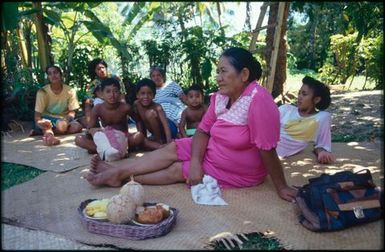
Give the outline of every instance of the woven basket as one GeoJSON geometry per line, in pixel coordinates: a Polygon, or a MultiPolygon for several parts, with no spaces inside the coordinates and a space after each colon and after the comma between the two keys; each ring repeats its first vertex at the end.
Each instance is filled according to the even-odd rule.
{"type": "MultiPolygon", "coordinates": [[[[177,218],[178,210],[174,208],[169,208],[174,212],[169,217],[157,224],[147,226],[143,226],[137,225],[133,223],[125,224],[115,224],[108,222],[104,222],[87,218],[83,212],[88,203],[96,199],[89,199],[82,202],[78,208],[78,210],[82,224],[86,227],[89,232],[99,234],[123,238],[131,240],[139,240],[158,237],[169,233],[172,228],[175,224],[177,218]]],[[[145,203],[144,206],[154,205],[157,203],[145,203]]]]}

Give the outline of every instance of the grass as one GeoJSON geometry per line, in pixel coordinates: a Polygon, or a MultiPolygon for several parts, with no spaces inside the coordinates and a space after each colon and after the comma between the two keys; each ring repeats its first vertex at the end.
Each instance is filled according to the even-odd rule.
{"type": "Polygon", "coordinates": [[[2,191],[3,191],[15,185],[28,181],[45,172],[35,168],[23,165],[4,162],[2,162],[1,165],[1,173],[2,177],[1,182],[1,187],[2,191]]]}
{"type": "MultiPolygon", "coordinates": [[[[284,91],[290,91],[296,93],[297,93],[300,88],[302,85],[302,81],[303,77],[307,74],[306,72],[294,74],[290,74],[289,71],[288,71],[285,89],[284,91]]],[[[338,89],[353,91],[358,91],[363,90],[364,85],[365,81],[365,76],[355,76],[351,85],[350,86],[351,79],[350,77],[344,85],[332,85],[330,86],[333,90],[333,86],[337,86],[340,88],[338,89]]],[[[375,88],[375,82],[368,80],[365,86],[365,90],[371,90],[375,88]]],[[[314,77],[318,80],[320,78],[314,77]]]]}

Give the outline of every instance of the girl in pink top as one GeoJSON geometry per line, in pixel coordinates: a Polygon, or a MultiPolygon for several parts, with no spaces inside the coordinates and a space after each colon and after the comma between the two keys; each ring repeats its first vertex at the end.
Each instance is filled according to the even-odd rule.
{"type": "Polygon", "coordinates": [[[92,185],[106,185],[118,187],[132,175],[135,175],[135,180],[143,184],[167,184],[185,182],[189,185],[195,185],[202,182],[203,175],[207,174],[215,178],[221,187],[225,188],[234,187],[248,187],[260,184],[269,173],[280,197],[291,202],[296,194],[296,190],[288,186],[285,180],[281,164],[275,150],[279,137],[279,112],[270,94],[254,81],[260,78],[262,70],[260,65],[247,50],[240,48],[231,48],[224,51],[218,63],[217,76],[219,91],[212,96],[210,105],[194,136],[190,138],[178,139],[162,148],[149,153],[143,158],[138,158],[114,168],[99,159],[97,155],[91,159],[91,168],[86,178],[92,185]]]}

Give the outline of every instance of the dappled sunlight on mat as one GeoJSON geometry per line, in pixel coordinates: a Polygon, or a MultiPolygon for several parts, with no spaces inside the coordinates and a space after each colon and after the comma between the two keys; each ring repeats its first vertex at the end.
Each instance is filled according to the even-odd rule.
{"type": "Polygon", "coordinates": [[[76,134],[70,135],[56,136],[61,140],[61,144],[52,146],[44,146],[40,136],[28,137],[24,134],[18,134],[11,137],[2,138],[2,145],[3,149],[2,156],[2,160],[6,162],[21,164],[31,166],[42,170],[58,172],[63,172],[88,164],[91,157],[86,150],[76,146],[74,141],[76,134]]]}

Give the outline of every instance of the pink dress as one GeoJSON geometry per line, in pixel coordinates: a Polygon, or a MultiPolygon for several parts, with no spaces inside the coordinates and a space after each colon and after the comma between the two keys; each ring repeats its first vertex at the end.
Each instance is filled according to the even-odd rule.
{"type": "MultiPolygon", "coordinates": [[[[259,149],[268,150],[276,147],[279,140],[280,123],[279,122],[279,111],[270,93],[264,88],[255,82],[251,82],[247,87],[237,101],[232,105],[230,109],[226,109],[229,97],[216,93],[211,97],[210,105],[201,122],[198,127],[210,136],[202,167],[203,167],[204,173],[214,177],[222,188],[243,187],[248,187],[257,185],[263,182],[267,175],[267,171],[260,156],[259,149]]],[[[188,178],[191,155],[192,138],[184,138],[175,140],[177,147],[177,155],[179,160],[183,162],[183,174],[185,178],[188,178]]]]}

